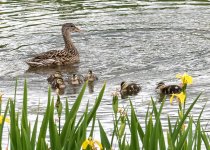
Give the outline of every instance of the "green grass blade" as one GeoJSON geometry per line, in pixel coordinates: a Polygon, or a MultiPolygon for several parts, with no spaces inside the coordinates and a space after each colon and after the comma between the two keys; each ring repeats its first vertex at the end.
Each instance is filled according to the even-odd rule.
{"type": "Polygon", "coordinates": [[[38,119],[38,115],[37,115],[33,129],[31,139],[31,146],[33,150],[35,149],[36,137],[37,131],[38,119]]]}
{"type": "Polygon", "coordinates": [[[197,139],[197,150],[201,150],[201,131],[200,122],[198,122],[197,127],[197,132],[198,134],[197,139]]]}
{"type": "Polygon", "coordinates": [[[189,124],[188,122],[188,127],[181,136],[179,142],[178,144],[177,142],[177,146],[176,149],[182,149],[183,148],[185,143],[186,143],[188,134],[190,129],[192,125],[192,120],[191,118],[189,124]]]}
{"type": "Polygon", "coordinates": [[[111,145],[106,134],[106,133],[103,128],[99,120],[98,121],[98,122],[100,130],[101,143],[103,147],[103,149],[111,150],[111,145]]]}
{"type": "Polygon", "coordinates": [[[140,149],[139,145],[139,141],[137,131],[137,125],[135,112],[131,101],[130,100],[131,112],[131,138],[130,147],[131,145],[130,149],[133,150],[138,150],[140,149]]]}
{"type": "Polygon", "coordinates": [[[5,121],[7,114],[9,106],[9,101],[8,99],[7,103],[4,113],[2,121],[2,124],[0,124],[0,146],[2,146],[2,135],[5,121]]]}
{"type": "Polygon", "coordinates": [[[204,143],[205,144],[205,148],[208,150],[210,150],[210,143],[209,145],[210,141],[208,139],[206,134],[205,131],[202,130],[201,132],[201,136],[204,143]]]}
{"type": "Polygon", "coordinates": [[[80,104],[82,100],[82,98],[84,94],[86,88],[87,82],[83,85],[83,86],[77,98],[70,111],[68,114],[67,118],[65,122],[60,136],[61,136],[61,146],[63,146],[66,140],[64,139],[67,137],[66,132],[67,134],[67,130],[69,127],[69,122],[71,122],[71,119],[74,119],[76,115],[79,108],[80,104]]]}
{"type": "Polygon", "coordinates": [[[179,123],[176,130],[174,132],[172,136],[172,140],[174,144],[180,131],[185,120],[192,109],[195,104],[199,98],[201,94],[199,94],[192,104],[190,106],[184,115],[182,119],[179,123]]]}
{"type": "Polygon", "coordinates": [[[14,146],[15,150],[17,149],[18,150],[22,150],[22,144],[20,135],[20,131],[18,127],[16,125],[15,128],[16,132],[15,130],[16,134],[17,139],[16,137],[17,144],[14,146]]]}
{"type": "Polygon", "coordinates": [[[68,99],[66,97],[66,101],[65,114],[65,120],[67,120],[67,117],[69,113],[69,106],[68,99]]]}
{"type": "Polygon", "coordinates": [[[45,139],[48,125],[49,116],[50,110],[49,112],[50,108],[51,92],[51,88],[49,88],[48,91],[48,99],[47,106],[42,122],[40,129],[39,136],[38,135],[38,140],[36,149],[39,150],[40,150],[43,145],[44,139],[45,139]]]}
{"type": "Polygon", "coordinates": [[[18,137],[17,133],[19,132],[15,131],[18,129],[16,129],[18,125],[18,123],[16,121],[16,116],[14,103],[10,98],[9,102],[10,100],[10,141],[14,147],[15,148],[16,148],[18,144],[17,141],[18,138],[17,135],[18,137]]]}
{"type": "Polygon", "coordinates": [[[88,114],[88,123],[87,121],[88,125],[95,114],[99,106],[103,96],[105,90],[106,84],[105,82],[99,94],[98,98],[97,98],[95,103],[92,109],[88,114]]]}
{"type": "Polygon", "coordinates": [[[96,115],[96,113],[93,117],[92,125],[89,137],[93,137],[94,128],[95,126],[96,115]]]}
{"type": "Polygon", "coordinates": [[[24,83],[24,87],[23,100],[22,116],[21,126],[24,128],[29,138],[30,136],[30,130],[28,124],[28,118],[27,111],[28,107],[27,109],[28,98],[27,97],[28,95],[27,92],[28,94],[27,89],[27,83],[25,79],[24,83]]]}
{"type": "Polygon", "coordinates": [[[23,139],[24,142],[21,144],[25,147],[22,149],[28,150],[32,150],[31,144],[30,141],[30,137],[28,137],[28,133],[27,132],[23,127],[22,131],[23,131],[22,135],[23,133],[23,137],[24,141],[23,139]]]}

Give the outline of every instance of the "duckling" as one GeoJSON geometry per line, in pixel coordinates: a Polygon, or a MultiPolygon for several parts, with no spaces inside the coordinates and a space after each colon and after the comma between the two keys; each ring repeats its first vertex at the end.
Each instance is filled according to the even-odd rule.
{"type": "Polygon", "coordinates": [[[90,82],[93,82],[99,79],[98,78],[92,71],[93,70],[89,70],[87,75],[84,77],[84,81],[88,81],[87,80],[90,82]]]}
{"type": "Polygon", "coordinates": [[[173,94],[177,94],[181,93],[182,89],[182,87],[178,85],[165,85],[165,83],[163,82],[159,82],[156,88],[156,91],[160,94],[169,95],[173,94]]]}
{"type": "Polygon", "coordinates": [[[66,87],[63,79],[61,78],[55,78],[51,83],[51,84],[52,89],[58,89],[61,90],[66,88],[64,87],[66,87]]]}
{"type": "Polygon", "coordinates": [[[83,81],[78,75],[75,74],[74,73],[70,79],[70,83],[73,85],[78,85],[84,82],[83,81]]]}
{"type": "Polygon", "coordinates": [[[60,71],[56,71],[55,73],[50,75],[51,76],[47,78],[48,83],[52,83],[54,80],[54,79],[58,78],[62,78],[63,76],[60,71]]]}
{"type": "Polygon", "coordinates": [[[127,84],[124,80],[121,84],[121,90],[120,91],[121,95],[136,95],[140,92],[141,88],[138,84],[134,83],[131,83],[127,84]]]}
{"type": "Polygon", "coordinates": [[[79,62],[79,53],[73,43],[71,39],[71,32],[80,32],[80,29],[76,27],[73,23],[66,23],[62,25],[62,33],[65,45],[64,49],[62,50],[53,50],[39,54],[33,58],[26,61],[27,64],[31,67],[38,67],[55,66],[68,65],[74,63],[79,62]]]}

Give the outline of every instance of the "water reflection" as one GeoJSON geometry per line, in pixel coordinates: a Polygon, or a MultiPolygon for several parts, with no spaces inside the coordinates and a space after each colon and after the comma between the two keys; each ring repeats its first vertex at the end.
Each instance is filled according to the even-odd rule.
{"type": "Polygon", "coordinates": [[[89,93],[93,93],[94,91],[94,82],[93,81],[89,81],[88,84],[89,93]]]}
{"type": "Polygon", "coordinates": [[[78,64],[64,66],[60,66],[48,67],[43,67],[35,68],[29,67],[25,72],[25,73],[29,73],[44,74],[52,74],[56,71],[61,71],[59,72],[68,74],[77,73],[79,69],[79,63],[76,63],[78,64]]]}

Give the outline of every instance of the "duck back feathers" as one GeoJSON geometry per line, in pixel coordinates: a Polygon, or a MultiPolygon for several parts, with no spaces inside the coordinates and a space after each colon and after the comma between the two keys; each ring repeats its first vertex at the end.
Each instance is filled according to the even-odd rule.
{"type": "Polygon", "coordinates": [[[141,89],[140,85],[139,85],[135,83],[131,83],[127,84],[127,83],[123,81],[121,84],[121,91],[120,89],[121,94],[126,95],[134,95],[138,94],[141,90],[141,89]]]}
{"type": "Polygon", "coordinates": [[[182,89],[182,87],[178,85],[166,85],[162,82],[160,82],[156,88],[157,91],[158,89],[158,93],[168,95],[174,94],[178,94],[181,93],[182,89]]]}

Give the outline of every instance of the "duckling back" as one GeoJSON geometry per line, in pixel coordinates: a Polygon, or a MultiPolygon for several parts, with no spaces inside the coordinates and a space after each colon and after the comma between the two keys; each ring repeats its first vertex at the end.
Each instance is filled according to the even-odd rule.
{"type": "Polygon", "coordinates": [[[161,89],[161,93],[165,94],[166,95],[177,94],[181,93],[182,89],[180,86],[176,85],[169,85],[167,86],[166,86],[161,89]]]}
{"type": "Polygon", "coordinates": [[[131,83],[127,84],[126,82],[122,82],[121,85],[121,92],[120,90],[121,95],[137,95],[141,90],[141,89],[140,85],[139,85],[135,83],[131,83]]]}

